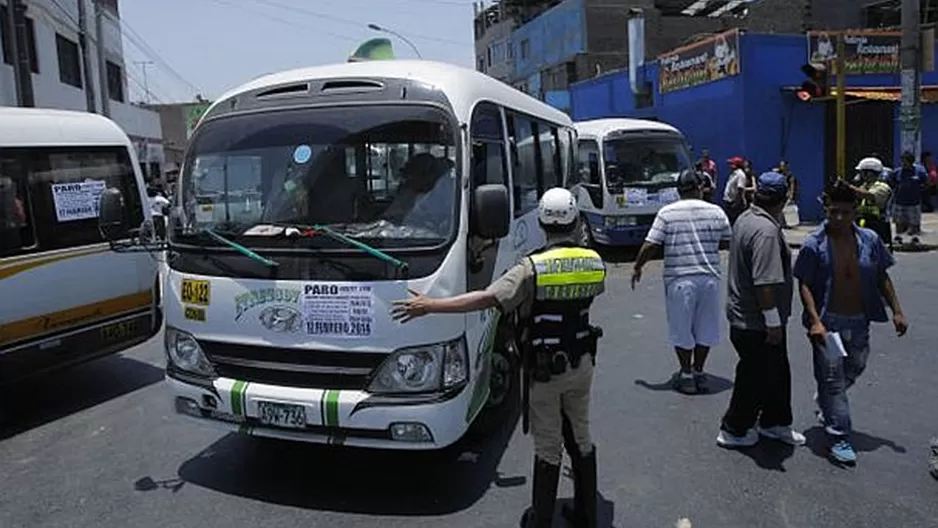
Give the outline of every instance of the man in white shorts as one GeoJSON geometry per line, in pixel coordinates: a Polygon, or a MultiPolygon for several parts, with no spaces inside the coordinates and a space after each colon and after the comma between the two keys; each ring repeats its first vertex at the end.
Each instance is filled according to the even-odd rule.
{"type": "Polygon", "coordinates": [[[632,289],[640,281],[643,267],[660,246],[664,248],[664,278],[670,342],[677,354],[681,370],[673,378],[676,390],[689,394],[707,392],[704,368],[710,348],[719,343],[722,323],[720,306],[721,294],[721,263],[719,251],[721,242],[731,238],[730,221],[721,207],[701,200],[701,175],[685,170],[678,179],[677,186],[681,199],[662,208],[657,215],[636,260],[632,277],[632,289]]]}

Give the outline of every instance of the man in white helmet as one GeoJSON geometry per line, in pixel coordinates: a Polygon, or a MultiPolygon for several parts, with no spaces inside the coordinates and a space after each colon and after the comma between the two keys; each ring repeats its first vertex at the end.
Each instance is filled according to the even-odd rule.
{"type": "Polygon", "coordinates": [[[525,355],[526,375],[533,378],[530,394],[530,424],[535,446],[535,457],[532,504],[522,519],[522,527],[547,528],[552,526],[564,444],[571,455],[575,485],[574,510],[565,512],[577,526],[595,528],[597,511],[596,492],[596,455],[589,431],[589,403],[598,330],[590,325],[589,312],[593,299],[604,291],[605,266],[599,254],[577,244],[575,235],[580,217],[574,196],[564,188],[552,188],[543,194],[539,204],[539,222],[547,237],[547,245],[509,270],[486,289],[446,298],[431,298],[412,292],[412,299],[395,302],[394,318],[404,321],[432,313],[463,313],[497,307],[506,315],[517,311],[524,330],[520,341],[525,355]],[[568,429],[568,440],[564,440],[563,429],[568,429]]]}
{"type": "Polygon", "coordinates": [[[857,224],[861,227],[866,227],[876,232],[887,246],[892,247],[891,227],[886,214],[886,207],[893,190],[881,179],[884,169],[883,163],[876,157],[868,157],[861,160],[856,167],[857,177],[854,184],[849,187],[857,194],[861,201],[857,209],[857,224]]]}

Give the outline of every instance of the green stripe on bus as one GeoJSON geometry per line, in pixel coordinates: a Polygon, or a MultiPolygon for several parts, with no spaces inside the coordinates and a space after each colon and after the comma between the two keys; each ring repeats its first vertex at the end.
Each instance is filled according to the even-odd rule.
{"type": "Polygon", "coordinates": [[[243,416],[245,411],[244,406],[245,390],[248,384],[246,381],[235,381],[231,390],[231,402],[232,414],[236,416],[243,416]]]}
{"type": "Polygon", "coordinates": [[[338,390],[328,390],[324,396],[325,402],[325,415],[326,421],[325,425],[333,427],[339,427],[339,412],[338,408],[339,392],[338,390]]]}

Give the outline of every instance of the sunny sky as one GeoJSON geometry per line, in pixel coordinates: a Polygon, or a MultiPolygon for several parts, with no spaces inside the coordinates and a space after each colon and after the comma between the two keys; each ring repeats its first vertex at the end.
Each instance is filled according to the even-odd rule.
{"type": "MultiPolygon", "coordinates": [[[[125,55],[132,101],[144,100],[144,68],[152,102],[177,102],[194,100],[196,92],[211,100],[228,89],[261,75],[292,68],[341,62],[364,40],[381,35],[369,29],[367,24],[376,24],[401,34],[415,44],[424,58],[454,63],[469,67],[473,65],[473,0],[121,0],[120,8],[125,34],[125,55]],[[144,66],[140,61],[153,62],[144,66]]],[[[390,35],[397,57],[411,57],[415,54],[405,42],[390,35]]]]}

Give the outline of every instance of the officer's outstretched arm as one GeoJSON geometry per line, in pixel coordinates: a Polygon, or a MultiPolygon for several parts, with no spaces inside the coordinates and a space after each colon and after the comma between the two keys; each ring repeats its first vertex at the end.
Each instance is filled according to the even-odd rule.
{"type": "Polygon", "coordinates": [[[412,297],[406,300],[395,301],[391,313],[393,318],[402,322],[406,322],[417,317],[433,313],[463,313],[482,310],[498,306],[496,295],[486,290],[469,292],[455,296],[443,298],[433,298],[411,291],[412,297]]]}

